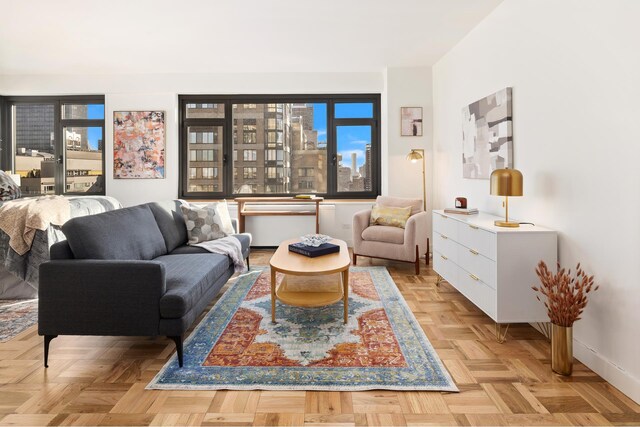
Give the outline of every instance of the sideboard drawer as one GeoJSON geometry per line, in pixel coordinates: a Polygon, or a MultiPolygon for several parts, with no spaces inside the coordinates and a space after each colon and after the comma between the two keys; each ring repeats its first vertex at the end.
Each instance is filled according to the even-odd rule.
{"type": "Polygon", "coordinates": [[[458,241],[463,245],[478,252],[490,259],[496,261],[497,257],[496,256],[497,238],[496,234],[490,232],[479,228],[473,225],[467,224],[463,222],[457,222],[458,230],[458,241]]]}
{"type": "Polygon", "coordinates": [[[459,267],[454,263],[446,256],[434,250],[433,257],[433,262],[434,270],[447,281],[451,284],[457,283],[458,279],[459,267]]]}
{"type": "Polygon", "coordinates": [[[496,262],[484,256],[477,251],[458,245],[459,249],[457,262],[460,267],[480,278],[480,280],[494,289],[496,289],[496,281],[497,269],[496,262]]]}
{"type": "Polygon", "coordinates": [[[451,239],[456,240],[458,239],[458,230],[457,221],[437,213],[433,213],[433,229],[434,231],[451,239]]]}
{"type": "Polygon", "coordinates": [[[433,250],[443,255],[454,263],[458,263],[458,254],[461,248],[463,247],[450,238],[437,232],[434,232],[433,250]]]}
{"type": "Polygon", "coordinates": [[[471,274],[460,268],[458,280],[458,284],[455,287],[490,317],[495,320],[497,317],[497,295],[496,291],[471,274]]]}

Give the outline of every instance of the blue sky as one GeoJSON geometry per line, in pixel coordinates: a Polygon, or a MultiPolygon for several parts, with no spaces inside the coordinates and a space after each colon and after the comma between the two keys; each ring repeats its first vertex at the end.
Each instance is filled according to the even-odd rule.
{"type": "MultiPolygon", "coordinates": [[[[98,150],[98,140],[102,138],[102,127],[88,127],[88,139],[89,147],[94,150],[98,150]]],[[[88,104],[87,119],[104,119],[104,104],[88,104]]]]}
{"type": "MultiPolygon", "coordinates": [[[[361,166],[365,160],[365,145],[371,143],[371,128],[368,126],[339,126],[337,130],[337,150],[343,157],[343,165],[351,167],[351,153],[355,152],[357,157],[357,167],[361,166]]],[[[344,103],[335,105],[335,118],[368,118],[373,117],[373,105],[370,103],[344,103]]],[[[326,143],[327,123],[327,105],[323,103],[313,104],[314,108],[314,129],[318,131],[318,141],[326,143]]]]}

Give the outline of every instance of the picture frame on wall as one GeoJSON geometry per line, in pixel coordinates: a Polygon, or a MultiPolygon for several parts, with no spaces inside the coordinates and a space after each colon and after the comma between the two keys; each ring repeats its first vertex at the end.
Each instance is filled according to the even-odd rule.
{"type": "Polygon", "coordinates": [[[113,139],[114,167],[114,179],[165,179],[165,148],[166,144],[165,117],[165,111],[114,111],[113,122],[114,128],[113,139]]]}
{"type": "Polygon", "coordinates": [[[422,107],[401,107],[401,136],[423,136],[423,111],[422,107]]]}

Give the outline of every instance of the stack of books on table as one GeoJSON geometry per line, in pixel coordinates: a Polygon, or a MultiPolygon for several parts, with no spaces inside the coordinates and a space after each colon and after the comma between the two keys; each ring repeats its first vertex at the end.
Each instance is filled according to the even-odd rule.
{"type": "Polygon", "coordinates": [[[443,212],[451,214],[456,214],[471,215],[478,214],[479,212],[477,208],[447,208],[443,210],[445,211],[443,212]]]}
{"type": "Polygon", "coordinates": [[[298,243],[293,243],[289,245],[289,251],[303,255],[311,258],[329,254],[339,252],[340,248],[339,245],[328,243],[324,243],[317,247],[309,246],[300,242],[298,243]]]}

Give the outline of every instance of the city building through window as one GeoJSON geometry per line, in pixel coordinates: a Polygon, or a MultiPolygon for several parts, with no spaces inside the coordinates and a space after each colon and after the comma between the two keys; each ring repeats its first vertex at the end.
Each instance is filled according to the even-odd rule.
{"type": "Polygon", "coordinates": [[[34,196],[52,194],[105,194],[104,165],[104,133],[105,119],[104,96],[75,96],[71,97],[8,97],[5,102],[9,113],[7,141],[4,151],[9,154],[3,161],[3,168],[11,170],[22,178],[20,184],[23,196],[34,196]]]}
{"type": "Polygon", "coordinates": [[[232,197],[236,195],[287,195],[312,193],[330,197],[370,198],[380,194],[380,95],[315,95],[293,96],[283,95],[235,96],[198,95],[180,96],[181,120],[181,197],[232,197]]]}

